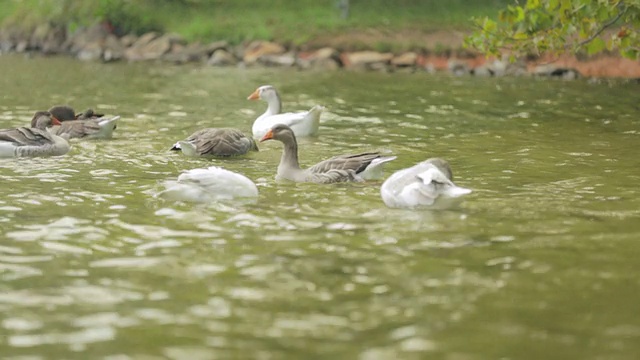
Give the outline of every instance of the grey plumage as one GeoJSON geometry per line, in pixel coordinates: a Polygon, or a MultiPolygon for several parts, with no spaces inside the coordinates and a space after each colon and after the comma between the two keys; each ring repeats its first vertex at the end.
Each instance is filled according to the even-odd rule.
{"type": "Polygon", "coordinates": [[[388,161],[395,159],[395,157],[386,157],[374,152],[369,152],[351,155],[342,155],[334,157],[316,164],[308,169],[301,169],[299,165],[298,156],[298,147],[295,135],[291,128],[282,124],[273,127],[260,141],[264,141],[272,139],[282,142],[284,146],[283,152],[277,172],[277,178],[287,179],[292,181],[301,182],[329,183],[359,181],[376,178],[382,175],[382,164],[388,161]]]}
{"type": "Polygon", "coordinates": [[[118,120],[119,116],[111,118],[100,118],[85,120],[78,120],[64,121],[60,125],[53,128],[54,134],[59,135],[68,134],[69,138],[111,138],[113,130],[116,128],[116,121],[118,120]]]}
{"type": "Polygon", "coordinates": [[[35,113],[31,123],[38,127],[29,128],[23,127],[12,129],[0,130],[0,157],[45,156],[52,156],[63,155],[69,151],[70,147],[66,140],[47,131],[48,127],[55,123],[59,124],[59,121],[53,119],[49,112],[40,111],[35,113]]]}
{"type": "Polygon", "coordinates": [[[254,139],[247,136],[239,130],[231,128],[207,128],[195,132],[185,140],[174,145],[171,150],[182,150],[186,153],[191,150],[195,153],[188,155],[201,156],[215,156],[226,157],[243,155],[251,151],[258,151],[258,147],[254,139]],[[192,146],[194,149],[187,149],[182,145],[192,146]]]}

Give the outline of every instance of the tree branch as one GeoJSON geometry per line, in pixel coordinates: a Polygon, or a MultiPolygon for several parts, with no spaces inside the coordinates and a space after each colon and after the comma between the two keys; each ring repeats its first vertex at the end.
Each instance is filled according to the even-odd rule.
{"type": "MultiPolygon", "coordinates": [[[[617,16],[608,22],[604,24],[601,28],[589,37],[586,39],[580,42],[575,46],[579,48],[592,41],[597,37],[606,29],[611,26],[619,20],[624,14],[627,10],[628,8],[624,6],[624,5],[620,3],[619,5],[621,9],[617,16]]],[[[569,46],[564,47],[568,49],[569,46]]]]}

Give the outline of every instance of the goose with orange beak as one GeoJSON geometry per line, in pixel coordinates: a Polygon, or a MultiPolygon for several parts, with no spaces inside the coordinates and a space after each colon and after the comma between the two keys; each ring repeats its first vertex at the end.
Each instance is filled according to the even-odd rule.
{"type": "Polygon", "coordinates": [[[25,127],[21,127],[13,129],[0,130],[0,157],[25,157],[56,156],[66,154],[70,148],[68,141],[63,137],[56,135],[52,129],[52,125],[61,125],[60,121],[48,112],[40,111],[35,113],[31,123],[36,126],[29,128],[25,127]]]}
{"type": "Polygon", "coordinates": [[[62,122],[62,126],[56,129],[57,135],[68,134],[70,138],[105,139],[111,139],[113,132],[117,127],[117,122],[121,116],[108,117],[103,114],[97,113],[90,108],[80,113],[76,114],[73,108],[67,105],[54,105],[48,111],[56,118],[62,122]]]}
{"type": "Polygon", "coordinates": [[[274,87],[270,85],[265,85],[257,88],[253,93],[248,96],[247,100],[263,100],[267,102],[268,106],[266,111],[255,120],[252,128],[253,136],[257,139],[261,138],[274,126],[278,124],[283,124],[289,126],[297,137],[302,137],[315,135],[318,131],[321,115],[324,110],[323,106],[317,105],[313,107],[308,111],[298,112],[281,113],[282,107],[280,96],[274,87]]]}
{"type": "Polygon", "coordinates": [[[298,157],[298,147],[295,134],[288,125],[278,124],[267,131],[260,141],[275,140],[282,142],[284,146],[280,162],[277,169],[276,180],[284,179],[296,182],[306,182],[323,183],[354,182],[381,178],[383,174],[383,165],[397,157],[393,156],[383,156],[376,152],[369,152],[351,155],[340,155],[318,163],[306,169],[300,168],[298,157]]]}

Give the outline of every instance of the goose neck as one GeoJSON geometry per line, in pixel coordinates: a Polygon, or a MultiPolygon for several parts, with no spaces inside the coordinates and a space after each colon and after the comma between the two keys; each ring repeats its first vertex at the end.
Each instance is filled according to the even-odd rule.
{"type": "Polygon", "coordinates": [[[280,114],[281,112],[282,106],[280,98],[277,93],[273,95],[275,96],[272,96],[266,99],[268,106],[267,111],[266,109],[265,115],[271,116],[272,115],[280,114]]]}
{"type": "Polygon", "coordinates": [[[291,138],[283,141],[284,147],[279,167],[299,170],[298,149],[297,143],[295,139],[291,138]]]}

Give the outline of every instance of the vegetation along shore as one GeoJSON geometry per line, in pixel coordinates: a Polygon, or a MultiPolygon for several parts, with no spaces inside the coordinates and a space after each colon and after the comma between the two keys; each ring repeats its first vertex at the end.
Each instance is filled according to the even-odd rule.
{"type": "Polygon", "coordinates": [[[447,71],[457,75],[493,76],[512,75],[556,76],[569,79],[581,76],[640,78],[640,62],[609,53],[588,56],[578,53],[546,54],[508,59],[504,56],[490,56],[465,46],[465,40],[474,30],[472,19],[493,16],[513,2],[502,0],[463,1],[400,0],[390,3],[383,0],[322,2],[309,0],[289,1],[233,1],[193,0],[141,1],[107,0],[92,2],[24,0],[0,3],[0,53],[21,53],[51,55],[69,55],[84,61],[164,61],[178,64],[199,63],[215,66],[272,66],[327,70],[418,71],[447,71]]]}

